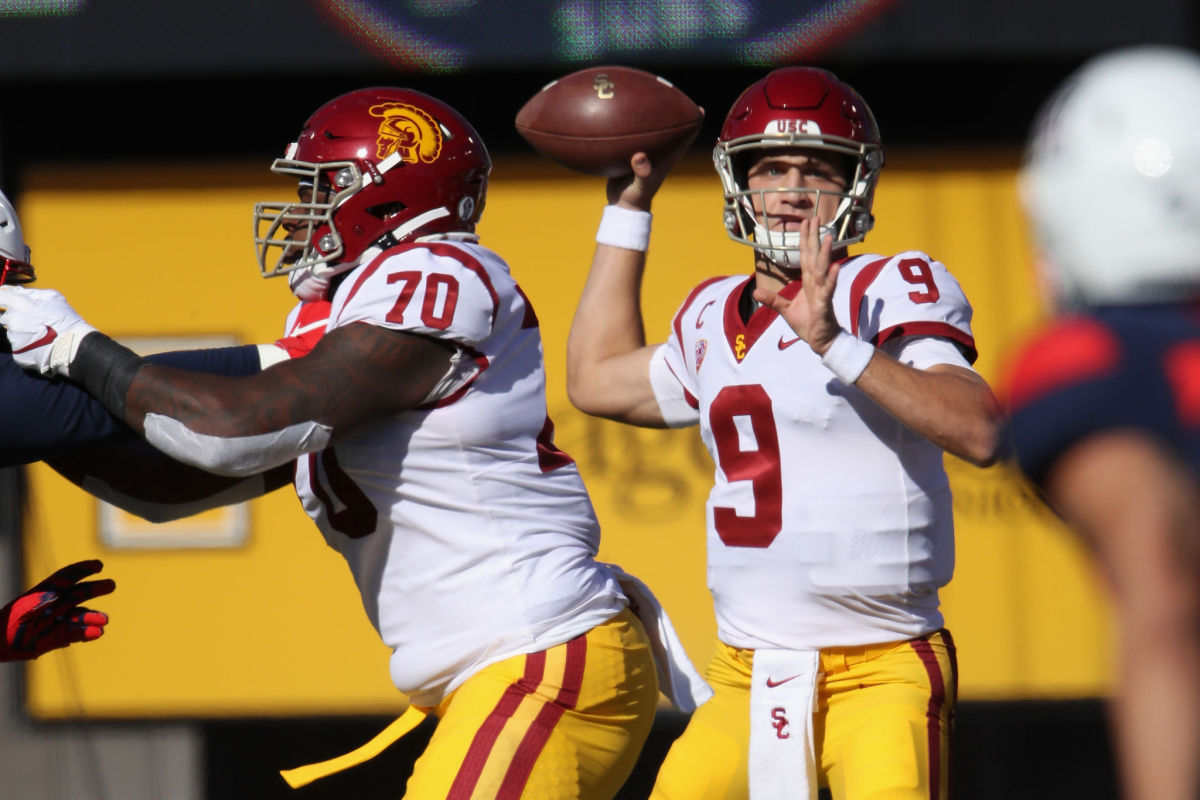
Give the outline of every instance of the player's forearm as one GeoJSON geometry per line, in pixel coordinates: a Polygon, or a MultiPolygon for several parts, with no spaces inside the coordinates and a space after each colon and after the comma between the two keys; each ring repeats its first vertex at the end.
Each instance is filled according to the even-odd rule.
{"type": "Polygon", "coordinates": [[[964,368],[940,364],[924,371],[903,364],[881,350],[877,350],[855,385],[899,421],[951,454],[980,467],[990,466],[998,457],[1002,446],[1005,422],[1000,405],[984,381],[964,368]]]}
{"type": "Polygon", "coordinates": [[[614,418],[622,418],[654,400],[648,372],[649,350],[646,346],[640,299],[645,253],[598,244],[590,273],[574,317],[568,339],[567,370],[568,395],[574,405],[587,413],[614,418]]]}
{"type": "Polygon", "coordinates": [[[309,356],[285,362],[255,376],[237,379],[217,378],[142,363],[134,356],[109,341],[81,350],[72,365],[72,379],[78,380],[152,444],[179,461],[222,475],[247,476],[281,465],[305,453],[324,449],[336,434],[344,436],[384,414],[402,412],[420,403],[448,370],[450,346],[364,324],[354,324],[325,336],[309,356]]]}

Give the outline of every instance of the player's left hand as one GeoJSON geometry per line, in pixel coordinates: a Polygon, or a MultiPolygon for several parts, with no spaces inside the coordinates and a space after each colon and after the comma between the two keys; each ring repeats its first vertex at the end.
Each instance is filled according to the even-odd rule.
{"type": "Polygon", "coordinates": [[[784,299],[770,289],[755,288],[754,299],[778,312],[792,328],[819,356],[823,356],[842,329],[834,313],[833,298],[840,266],[832,262],[832,233],[821,238],[819,217],[802,220],[800,227],[800,261],[802,292],[792,300],[784,299]]]}
{"type": "Polygon", "coordinates": [[[5,328],[14,359],[22,368],[49,376],[68,377],[70,363],[74,356],[83,337],[97,329],[84,321],[59,292],[51,290],[37,290],[16,286],[0,286],[0,324],[5,328]]]}
{"type": "Polygon", "coordinates": [[[0,610],[0,661],[31,660],[49,651],[75,642],[92,641],[101,636],[108,621],[108,615],[78,606],[87,600],[114,592],[115,584],[112,580],[78,581],[101,571],[103,564],[96,559],[72,564],[57,571],[0,610]]]}

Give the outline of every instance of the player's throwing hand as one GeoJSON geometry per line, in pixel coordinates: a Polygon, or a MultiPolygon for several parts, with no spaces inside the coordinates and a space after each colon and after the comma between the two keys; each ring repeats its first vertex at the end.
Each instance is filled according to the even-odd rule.
{"type": "Polygon", "coordinates": [[[778,312],[790,326],[818,355],[823,356],[841,330],[834,311],[833,296],[836,288],[839,265],[832,262],[833,235],[828,234],[822,238],[820,234],[821,223],[819,218],[813,217],[800,222],[800,266],[802,293],[792,300],[785,299],[770,289],[757,288],[754,293],[755,299],[778,312]]]}
{"type": "Polygon", "coordinates": [[[638,152],[631,159],[632,174],[609,179],[606,189],[609,204],[620,205],[638,211],[649,211],[654,197],[677,160],[673,158],[653,165],[645,153],[638,152]]]}
{"type": "Polygon", "coordinates": [[[4,631],[0,644],[0,661],[32,660],[49,651],[77,642],[92,641],[103,635],[108,619],[107,615],[78,605],[88,600],[112,593],[116,587],[114,581],[108,579],[79,583],[82,579],[99,572],[103,565],[98,559],[73,563],[57,571],[0,610],[0,630],[4,631]]]}

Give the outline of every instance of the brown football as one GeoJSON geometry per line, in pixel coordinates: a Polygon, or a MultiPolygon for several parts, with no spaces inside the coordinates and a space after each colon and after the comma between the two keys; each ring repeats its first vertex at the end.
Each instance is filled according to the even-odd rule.
{"type": "Polygon", "coordinates": [[[571,169],[589,174],[614,177],[631,173],[630,160],[637,151],[645,152],[653,164],[684,150],[696,136],[703,118],[703,110],[682,92],[664,79],[640,70],[621,66],[591,67],[571,74],[547,85],[527,102],[516,117],[516,130],[541,154],[571,169]]]}

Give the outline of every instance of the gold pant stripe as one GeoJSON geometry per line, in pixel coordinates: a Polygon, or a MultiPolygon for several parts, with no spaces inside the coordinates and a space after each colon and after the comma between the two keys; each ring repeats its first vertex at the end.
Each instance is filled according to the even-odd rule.
{"type": "Polygon", "coordinates": [[[326,761],[299,767],[294,769],[281,771],[282,776],[292,788],[299,788],[321,778],[344,770],[371,759],[419,725],[429,713],[429,709],[410,706],[401,716],[365,745],[347,754],[326,761]]]}

